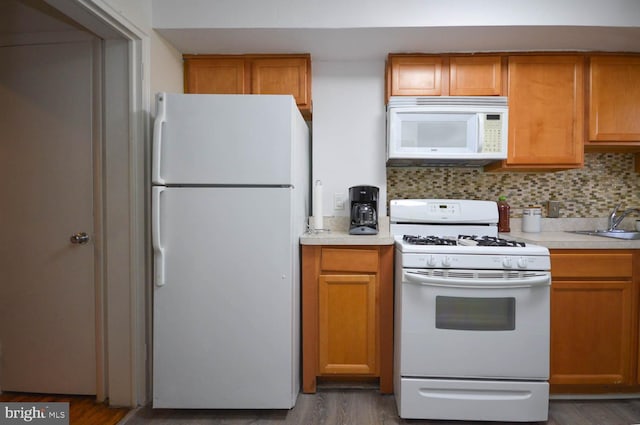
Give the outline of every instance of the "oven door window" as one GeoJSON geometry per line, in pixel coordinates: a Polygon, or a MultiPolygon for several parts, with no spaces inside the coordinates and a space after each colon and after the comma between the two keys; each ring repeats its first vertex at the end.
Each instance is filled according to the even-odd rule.
{"type": "Polygon", "coordinates": [[[510,297],[500,298],[481,298],[436,296],[436,329],[479,331],[515,331],[515,317],[516,313],[515,298],[510,297]]]}

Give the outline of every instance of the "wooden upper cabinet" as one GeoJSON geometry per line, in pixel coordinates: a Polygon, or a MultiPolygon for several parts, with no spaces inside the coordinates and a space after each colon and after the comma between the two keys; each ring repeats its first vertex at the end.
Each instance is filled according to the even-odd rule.
{"type": "Polygon", "coordinates": [[[390,89],[388,93],[393,96],[438,96],[442,94],[441,82],[442,76],[442,66],[443,58],[436,56],[415,56],[407,55],[395,56],[389,55],[389,67],[390,89]]]}
{"type": "Polygon", "coordinates": [[[284,54],[282,55],[183,55],[184,63],[184,93],[231,94],[292,94],[300,110],[308,120],[311,116],[311,60],[309,54],[284,54]]]}
{"type": "Polygon", "coordinates": [[[500,56],[455,56],[450,58],[449,75],[450,80],[449,87],[450,95],[455,96],[497,96],[502,94],[502,61],[500,56]]]}
{"type": "Polygon", "coordinates": [[[519,169],[524,170],[558,170],[582,167],[584,151],[584,57],[580,55],[550,55],[544,56],[525,55],[508,57],[509,135],[507,160],[487,166],[487,170],[519,169]]]}
{"type": "Polygon", "coordinates": [[[640,147],[640,57],[619,55],[613,56],[604,55],[590,57],[589,86],[589,141],[596,142],[608,142],[603,145],[613,145],[609,142],[638,142],[635,146],[640,147]]]}
{"type": "Polygon", "coordinates": [[[251,68],[251,92],[255,94],[292,94],[300,108],[305,108],[310,109],[310,61],[308,57],[300,57],[290,58],[281,57],[277,58],[255,58],[250,60],[251,68]]]}
{"type": "Polygon", "coordinates": [[[502,94],[502,59],[500,55],[461,56],[439,55],[418,55],[390,54],[387,63],[388,82],[387,93],[392,96],[438,96],[442,95],[463,96],[493,96],[502,94]]]}
{"type": "Polygon", "coordinates": [[[219,58],[214,60],[209,58],[196,56],[191,58],[185,58],[184,65],[184,86],[185,93],[218,94],[243,94],[248,92],[248,79],[249,75],[246,71],[245,60],[237,58],[219,58]]]}

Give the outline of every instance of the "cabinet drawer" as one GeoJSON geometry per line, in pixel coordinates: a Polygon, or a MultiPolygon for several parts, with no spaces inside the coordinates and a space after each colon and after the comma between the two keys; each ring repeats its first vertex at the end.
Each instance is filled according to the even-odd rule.
{"type": "Polygon", "coordinates": [[[581,278],[597,278],[610,277],[614,278],[627,277],[631,278],[633,270],[633,255],[630,253],[552,253],[551,258],[551,267],[552,277],[557,278],[563,277],[572,278],[576,277],[581,278]]]}
{"type": "Polygon", "coordinates": [[[363,272],[377,272],[378,268],[378,250],[374,249],[357,249],[335,248],[323,248],[321,256],[321,271],[328,271],[363,272]]]}

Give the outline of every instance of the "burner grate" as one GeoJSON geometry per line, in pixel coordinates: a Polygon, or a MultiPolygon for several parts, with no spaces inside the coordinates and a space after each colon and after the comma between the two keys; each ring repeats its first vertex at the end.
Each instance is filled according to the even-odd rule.
{"type": "Polygon", "coordinates": [[[459,235],[457,239],[452,239],[429,235],[427,236],[404,235],[402,240],[411,245],[451,245],[474,246],[489,246],[512,247],[525,247],[526,243],[492,236],[463,235],[459,235]]]}
{"type": "Polygon", "coordinates": [[[404,235],[403,240],[409,244],[416,245],[457,245],[457,241],[453,239],[442,238],[435,236],[422,236],[408,235],[404,235]]]}
{"type": "MultiPolygon", "coordinates": [[[[459,235],[458,241],[470,241],[470,244],[481,246],[495,246],[518,247],[524,247],[527,245],[523,242],[520,242],[512,240],[508,240],[503,238],[488,236],[483,236],[479,237],[474,235],[473,236],[463,235],[459,235]]],[[[464,242],[460,244],[465,244],[464,242]]]]}

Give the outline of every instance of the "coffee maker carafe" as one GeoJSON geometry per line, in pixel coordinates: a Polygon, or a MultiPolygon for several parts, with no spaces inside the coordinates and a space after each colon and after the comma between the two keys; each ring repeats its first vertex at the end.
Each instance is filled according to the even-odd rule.
{"type": "Polygon", "coordinates": [[[372,186],[355,186],[349,188],[350,205],[351,209],[349,234],[356,235],[373,235],[378,233],[378,198],[379,188],[372,186]]]}

